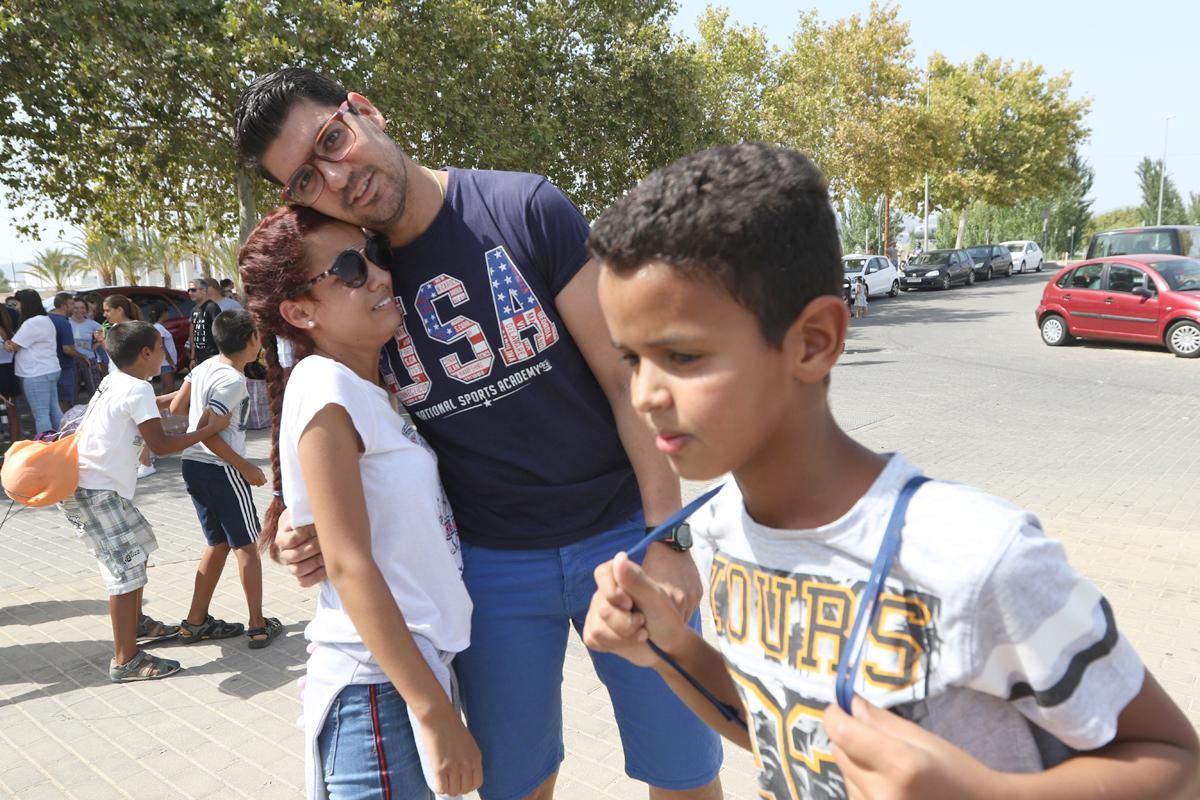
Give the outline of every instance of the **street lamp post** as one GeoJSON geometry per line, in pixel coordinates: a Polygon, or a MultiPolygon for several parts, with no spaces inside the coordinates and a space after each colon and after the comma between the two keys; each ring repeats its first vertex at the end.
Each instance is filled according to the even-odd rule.
{"type": "MultiPolygon", "coordinates": [[[[923,208],[924,216],[923,252],[929,250],[929,178],[927,170],[924,176],[924,204],[923,208]]],[[[928,115],[930,105],[930,73],[927,68],[926,77],[926,111],[928,115]]]]}
{"type": "Polygon", "coordinates": [[[1158,197],[1157,220],[1156,224],[1162,225],[1162,207],[1165,179],[1165,160],[1167,149],[1167,143],[1169,128],[1169,122],[1175,115],[1166,115],[1164,123],[1164,142],[1162,159],[1160,161],[1160,184],[1158,197]]]}

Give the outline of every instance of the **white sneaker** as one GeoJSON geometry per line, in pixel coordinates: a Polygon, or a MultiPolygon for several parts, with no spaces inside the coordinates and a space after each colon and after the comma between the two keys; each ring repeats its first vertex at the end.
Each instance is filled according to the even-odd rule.
{"type": "Polygon", "coordinates": [[[137,478],[140,479],[155,474],[156,470],[155,466],[151,465],[139,465],[137,469],[137,478]]]}

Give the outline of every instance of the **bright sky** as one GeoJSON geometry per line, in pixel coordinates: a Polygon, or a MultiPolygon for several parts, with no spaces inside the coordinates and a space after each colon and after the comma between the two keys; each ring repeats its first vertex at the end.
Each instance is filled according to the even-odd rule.
{"type": "MultiPolygon", "coordinates": [[[[1162,155],[1165,117],[1172,114],[1166,157],[1168,173],[1182,193],[1200,192],[1200,92],[1197,86],[1195,37],[1200,29],[1200,4],[1194,0],[1142,0],[1135,5],[1102,0],[1087,5],[1029,0],[1007,0],[1001,3],[948,3],[931,0],[909,0],[901,4],[901,16],[909,22],[918,64],[936,50],[959,62],[980,53],[1039,63],[1051,73],[1072,72],[1074,96],[1092,97],[1092,109],[1087,122],[1093,133],[1082,153],[1096,171],[1093,211],[1101,212],[1140,202],[1134,169],[1143,155],[1156,159],[1162,155]]],[[[773,42],[783,48],[795,27],[799,10],[814,7],[825,21],[867,11],[868,1],[797,3],[774,0],[739,0],[728,5],[736,22],[763,26],[773,42]]],[[[15,210],[0,203],[0,267],[11,276],[12,265],[30,260],[38,250],[78,235],[55,220],[46,221],[44,239],[38,243],[19,239],[14,228],[15,210]]],[[[694,22],[708,4],[705,0],[680,0],[675,26],[686,35],[695,36],[694,22]]]]}

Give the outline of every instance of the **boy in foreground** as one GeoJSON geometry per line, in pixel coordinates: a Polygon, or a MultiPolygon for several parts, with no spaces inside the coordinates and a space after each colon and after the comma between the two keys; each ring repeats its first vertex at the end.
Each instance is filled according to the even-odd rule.
{"type": "Polygon", "coordinates": [[[588,246],[602,266],[599,298],[615,344],[632,369],[632,400],[681,477],[704,481],[732,471],[733,479],[692,521],[701,571],[707,570],[719,652],[684,625],[667,592],[623,554],[600,566],[584,637],[588,646],[654,669],[691,708],[724,736],[755,753],[763,798],[1193,798],[1197,791],[1197,739],[1190,723],[1141,664],[1101,593],[1067,564],[1061,545],[1045,537],[1036,518],[1006,502],[965,486],[931,480],[916,490],[903,520],[901,545],[871,620],[851,717],[834,704],[834,677],[885,529],[902,487],[919,472],[901,456],[875,454],[842,432],[831,415],[826,388],[845,336],[848,313],[840,298],[840,247],[825,180],[809,160],[793,150],[743,143],[693,154],[652,175],[597,220],[588,246]],[[739,715],[740,722],[726,719],[647,644],[648,639],[739,715]]]}
{"type": "Polygon", "coordinates": [[[147,642],[175,636],[177,629],[142,615],[142,593],[147,580],[146,565],[148,554],[158,547],[152,528],[132,502],[136,489],[139,454],[144,444],[158,455],[178,452],[221,431],[229,422],[229,415],[212,415],[192,433],[168,436],[163,430],[159,406],[148,380],[159,372],[164,353],[160,335],[148,322],[121,322],[108,330],[104,344],[114,367],[97,389],[78,428],[79,488],[59,506],[95,557],[107,588],[115,651],[109,670],[110,681],[120,683],[164,678],[181,670],[179,662],[152,656],[139,648],[139,640],[147,642]]]}
{"type": "Polygon", "coordinates": [[[239,310],[222,311],[212,322],[212,335],[219,353],[192,369],[171,404],[172,414],[188,409],[189,429],[197,429],[206,412],[232,416],[233,421],[222,433],[189,447],[182,455],[182,475],[200,521],[207,544],[197,568],[189,615],[181,622],[179,638],[185,644],[240,636],[245,630],[251,650],[266,647],[283,629],[279,619],[262,615],[262,566],[256,543],[261,527],[253,501],[251,487],[266,484],[264,472],[246,459],[245,430],[250,398],[243,369],[257,358],[262,346],[249,313],[239,310]],[[209,614],[211,601],[231,549],[235,555],[248,610],[248,627],[218,619],[209,614]]]}

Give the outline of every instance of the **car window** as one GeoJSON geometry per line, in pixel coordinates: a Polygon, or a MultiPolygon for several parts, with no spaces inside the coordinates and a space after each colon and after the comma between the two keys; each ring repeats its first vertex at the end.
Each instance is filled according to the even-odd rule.
{"type": "Polygon", "coordinates": [[[1175,253],[1175,246],[1171,231],[1135,231],[1097,234],[1089,251],[1089,257],[1098,258],[1130,254],[1150,254],[1154,253],[1169,254],[1175,253]]]}
{"type": "Polygon", "coordinates": [[[1200,257],[1200,228],[1183,228],[1179,230],[1179,239],[1180,241],[1179,254],[1191,257],[1200,257]]]}
{"type": "Polygon", "coordinates": [[[844,274],[857,274],[863,271],[866,259],[860,258],[847,258],[843,260],[844,274]]]}
{"type": "Polygon", "coordinates": [[[1008,250],[1013,253],[1018,253],[1023,252],[1024,248],[1024,243],[1012,243],[1007,245],[1008,250]]]}
{"type": "Polygon", "coordinates": [[[968,248],[967,252],[974,258],[984,258],[989,256],[990,252],[990,248],[983,246],[975,246],[977,247],[968,248]]]}
{"type": "Polygon", "coordinates": [[[923,253],[914,257],[910,261],[910,265],[923,266],[941,266],[950,263],[950,254],[943,252],[932,252],[928,253],[923,253]]]}
{"type": "Polygon", "coordinates": [[[1145,288],[1147,284],[1147,275],[1139,269],[1119,264],[1110,264],[1107,277],[1108,292],[1132,293],[1135,288],[1145,288]]]}
{"type": "Polygon", "coordinates": [[[1064,288],[1077,289],[1094,289],[1099,290],[1101,286],[1101,277],[1103,270],[1103,264],[1096,263],[1080,266],[1070,273],[1070,279],[1064,288]]]}
{"type": "Polygon", "coordinates": [[[1151,263],[1149,266],[1160,274],[1166,281],[1171,291],[1200,291],[1200,259],[1173,259],[1166,261],[1151,263]]]}

